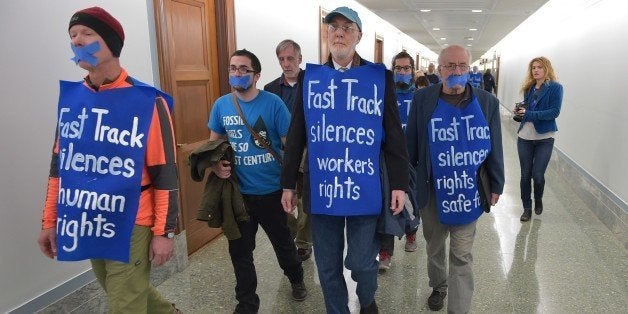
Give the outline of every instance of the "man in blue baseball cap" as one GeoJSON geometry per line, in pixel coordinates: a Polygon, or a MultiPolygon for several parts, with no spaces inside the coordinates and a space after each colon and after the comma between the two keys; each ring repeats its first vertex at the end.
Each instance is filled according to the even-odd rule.
{"type": "Polygon", "coordinates": [[[286,212],[291,213],[297,205],[296,184],[303,151],[307,144],[302,200],[310,204],[311,224],[312,237],[316,263],[325,301],[327,313],[349,313],[347,285],[343,275],[343,254],[345,240],[347,244],[347,253],[344,264],[357,284],[356,291],[360,305],[360,313],[378,313],[375,297],[378,268],[377,257],[381,240],[376,230],[379,215],[398,215],[403,209],[409,181],[407,150],[398,112],[393,74],[382,65],[372,63],[361,58],[355,49],[362,36],[362,23],[356,11],[346,7],[339,7],[329,13],[324,20],[327,25],[327,36],[330,58],[324,65],[308,64],[305,71],[299,72],[299,87],[293,109],[290,128],[287,136],[281,182],[283,189],[282,204],[286,212]],[[389,178],[382,184],[380,169],[386,170],[389,178]],[[380,154],[385,158],[380,168],[380,154]]]}
{"type": "Polygon", "coordinates": [[[357,12],[347,7],[342,6],[344,7],[339,7],[334,10],[325,16],[324,21],[324,23],[329,24],[330,24],[333,18],[339,16],[341,16],[356,24],[360,33],[362,30],[362,24],[357,12]]]}

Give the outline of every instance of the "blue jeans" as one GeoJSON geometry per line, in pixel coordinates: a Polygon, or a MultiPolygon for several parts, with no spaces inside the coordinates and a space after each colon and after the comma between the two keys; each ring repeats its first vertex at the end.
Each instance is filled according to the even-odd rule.
{"type": "Polygon", "coordinates": [[[521,178],[520,182],[521,196],[524,209],[532,209],[532,203],[531,195],[532,191],[532,179],[534,182],[534,199],[542,199],[544,190],[545,181],[544,174],[547,168],[553,150],[554,138],[550,138],[539,140],[527,140],[518,138],[517,146],[521,171],[521,178]]]}
{"type": "Polygon", "coordinates": [[[327,313],[349,313],[347,286],[343,274],[343,255],[345,239],[345,225],[347,237],[347,255],[344,261],[345,267],[351,271],[351,278],[357,282],[356,292],[360,302],[361,307],[365,307],[373,303],[377,285],[378,264],[376,259],[380,246],[379,236],[375,235],[378,216],[334,216],[314,214],[311,217],[311,224],[316,264],[325,302],[327,313]]]}

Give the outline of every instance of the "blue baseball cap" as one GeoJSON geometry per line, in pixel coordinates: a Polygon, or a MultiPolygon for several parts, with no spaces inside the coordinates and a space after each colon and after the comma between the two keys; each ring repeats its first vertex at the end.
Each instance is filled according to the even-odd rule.
{"type": "Polygon", "coordinates": [[[329,24],[330,22],[335,16],[340,15],[357,24],[358,27],[361,33],[362,29],[362,24],[357,12],[347,7],[343,6],[335,9],[326,15],[324,19],[324,23],[329,24]]]}

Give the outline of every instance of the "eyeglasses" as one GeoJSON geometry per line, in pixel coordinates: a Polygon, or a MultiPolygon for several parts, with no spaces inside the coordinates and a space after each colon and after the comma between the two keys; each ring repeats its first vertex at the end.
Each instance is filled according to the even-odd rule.
{"type": "Polygon", "coordinates": [[[398,72],[405,71],[407,72],[408,71],[412,69],[412,67],[408,65],[404,66],[395,66],[393,67],[394,71],[398,72]]]}
{"type": "Polygon", "coordinates": [[[469,70],[469,66],[465,64],[451,64],[447,65],[441,65],[441,67],[449,71],[455,71],[456,68],[460,69],[460,71],[465,72],[469,70]]]}
{"type": "Polygon", "coordinates": [[[334,24],[328,24],[328,31],[333,33],[340,29],[342,29],[344,33],[345,33],[349,34],[355,32],[357,29],[355,27],[348,25],[344,25],[342,26],[334,24]]]}
{"type": "Polygon", "coordinates": [[[255,72],[255,70],[252,70],[244,66],[237,67],[233,65],[229,65],[228,68],[229,73],[235,73],[236,71],[240,73],[241,74],[245,74],[255,72]]]}

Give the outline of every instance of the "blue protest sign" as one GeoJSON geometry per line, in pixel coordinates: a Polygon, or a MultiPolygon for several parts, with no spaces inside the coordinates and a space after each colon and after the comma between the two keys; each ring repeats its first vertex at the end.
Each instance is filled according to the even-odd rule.
{"type": "Polygon", "coordinates": [[[62,82],[60,86],[60,95],[58,111],[59,169],[59,189],[57,211],[57,246],[58,260],[68,261],[99,258],[128,262],[129,258],[130,239],[137,213],[148,131],[157,94],[155,88],[152,93],[145,87],[132,87],[94,92],[79,82],[62,82]]]}
{"type": "Polygon", "coordinates": [[[379,157],[383,131],[382,123],[383,119],[385,83],[385,69],[383,65],[369,64],[341,72],[327,66],[307,64],[303,86],[303,102],[308,138],[308,147],[311,190],[311,213],[339,216],[366,215],[378,215],[382,208],[381,186],[379,168],[379,157]]]}
{"type": "Polygon", "coordinates": [[[466,224],[476,220],[483,212],[478,190],[477,171],[491,151],[490,130],[476,97],[462,110],[440,99],[428,126],[429,145],[434,187],[436,193],[437,209],[441,223],[448,225],[457,225],[466,224]]]}

